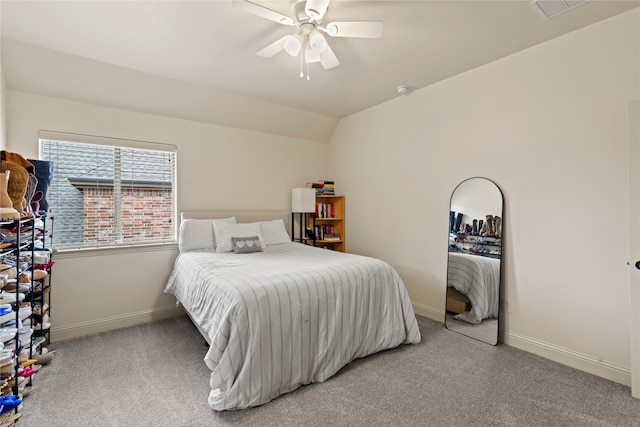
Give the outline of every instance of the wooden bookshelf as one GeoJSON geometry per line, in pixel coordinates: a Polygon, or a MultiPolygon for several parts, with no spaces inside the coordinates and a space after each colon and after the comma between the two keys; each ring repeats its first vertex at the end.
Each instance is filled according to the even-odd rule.
{"type": "Polygon", "coordinates": [[[309,214],[307,223],[309,227],[314,227],[314,239],[309,240],[309,243],[315,246],[338,251],[345,252],[345,197],[336,195],[318,195],[316,198],[316,214],[309,214]]]}

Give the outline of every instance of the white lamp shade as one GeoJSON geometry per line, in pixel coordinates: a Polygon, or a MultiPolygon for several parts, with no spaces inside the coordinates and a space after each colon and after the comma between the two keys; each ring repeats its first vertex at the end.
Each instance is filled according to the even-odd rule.
{"type": "Polygon", "coordinates": [[[315,52],[322,53],[327,47],[327,43],[324,37],[318,31],[314,31],[309,37],[309,44],[312,50],[317,51],[315,52]]]}
{"type": "Polygon", "coordinates": [[[298,55],[301,49],[302,44],[301,37],[297,35],[290,35],[285,37],[284,46],[284,50],[290,55],[294,57],[298,55]]]}
{"type": "Polygon", "coordinates": [[[315,189],[311,188],[293,188],[292,191],[292,212],[299,213],[315,213],[315,189]]]}

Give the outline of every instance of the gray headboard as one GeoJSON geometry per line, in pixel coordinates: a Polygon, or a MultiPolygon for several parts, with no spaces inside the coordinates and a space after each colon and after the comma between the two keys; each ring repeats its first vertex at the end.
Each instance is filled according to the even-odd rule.
{"type": "Polygon", "coordinates": [[[215,211],[189,211],[181,212],[181,221],[188,218],[193,219],[209,219],[224,218],[232,216],[236,217],[238,223],[246,223],[260,221],[264,221],[276,219],[281,219],[284,221],[287,232],[290,232],[291,212],[287,211],[271,211],[249,210],[217,210],[215,211]]]}

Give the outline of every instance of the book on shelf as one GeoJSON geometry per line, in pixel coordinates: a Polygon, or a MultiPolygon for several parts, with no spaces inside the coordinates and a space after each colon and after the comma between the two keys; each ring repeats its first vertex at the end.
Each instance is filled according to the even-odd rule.
{"type": "Polygon", "coordinates": [[[308,188],[315,188],[317,196],[330,195],[335,195],[335,190],[334,181],[324,180],[318,180],[320,181],[308,182],[307,185],[308,188]]]}
{"type": "Polygon", "coordinates": [[[338,234],[326,234],[323,240],[328,241],[339,241],[341,238],[342,237],[338,234]]]}
{"type": "Polygon", "coordinates": [[[316,218],[333,218],[334,216],[334,209],[333,204],[329,203],[317,203],[316,206],[316,218]]]}
{"type": "Polygon", "coordinates": [[[334,236],[333,240],[340,240],[340,236],[335,233],[335,226],[331,225],[317,225],[311,228],[307,228],[306,233],[307,238],[313,240],[328,240],[326,236],[334,236]],[[334,237],[337,236],[337,239],[334,237]]]}

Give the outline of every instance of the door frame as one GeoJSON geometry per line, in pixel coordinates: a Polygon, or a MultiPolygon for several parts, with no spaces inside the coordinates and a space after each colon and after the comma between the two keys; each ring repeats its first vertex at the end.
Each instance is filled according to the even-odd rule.
{"type": "Polygon", "coordinates": [[[635,264],[640,258],[640,136],[640,100],[628,103],[628,132],[629,154],[629,170],[630,248],[629,270],[630,274],[630,334],[631,366],[631,393],[633,397],[640,398],[640,270],[636,269],[635,264]]]}

